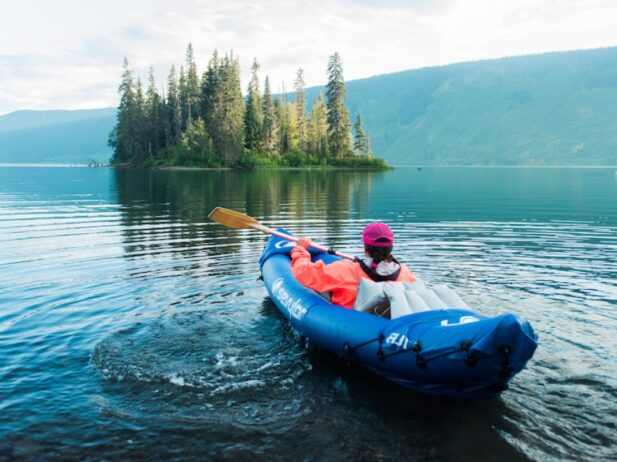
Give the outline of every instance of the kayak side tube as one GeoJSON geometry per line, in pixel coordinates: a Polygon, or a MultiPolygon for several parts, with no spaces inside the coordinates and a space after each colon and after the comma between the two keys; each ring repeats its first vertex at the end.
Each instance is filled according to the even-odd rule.
{"type": "MultiPolygon", "coordinates": [[[[472,311],[455,307],[412,314],[393,320],[333,305],[297,281],[291,271],[290,251],[293,246],[279,238],[270,237],[260,261],[262,277],[270,296],[277,307],[289,320],[297,332],[316,345],[342,357],[356,361],[391,381],[426,394],[462,398],[492,397],[506,389],[513,376],[524,368],[537,347],[537,337],[528,321],[513,314],[507,314],[491,317],[472,311]]],[[[335,260],[331,255],[315,254],[312,259],[335,260]]]]}

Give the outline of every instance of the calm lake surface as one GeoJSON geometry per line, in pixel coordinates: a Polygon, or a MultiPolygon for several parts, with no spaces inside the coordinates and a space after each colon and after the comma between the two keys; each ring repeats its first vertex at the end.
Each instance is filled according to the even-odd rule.
{"type": "Polygon", "coordinates": [[[617,178],[614,169],[442,168],[402,168],[383,173],[287,171],[149,171],[75,168],[0,167],[0,460],[204,460],[209,458],[243,460],[615,460],[617,456],[617,178]],[[541,341],[534,358],[500,398],[464,402],[426,397],[392,385],[357,367],[346,368],[337,358],[302,343],[273,305],[259,280],[257,261],[266,238],[257,232],[228,230],[206,219],[215,205],[244,211],[271,226],[282,226],[353,255],[361,251],[360,232],[369,220],[381,219],[392,225],[397,239],[395,254],[425,280],[450,284],[473,309],[488,314],[515,312],[530,319],[541,341]]]}

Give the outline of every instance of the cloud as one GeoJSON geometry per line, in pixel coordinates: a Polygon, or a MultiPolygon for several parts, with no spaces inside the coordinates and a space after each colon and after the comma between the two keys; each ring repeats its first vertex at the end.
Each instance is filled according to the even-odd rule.
{"type": "Polygon", "coordinates": [[[253,57],[261,64],[260,81],[269,75],[274,90],[283,83],[290,89],[298,67],[304,68],[307,86],[325,83],[328,56],[337,50],[342,56],[346,80],[425,66],[519,54],[565,49],[617,45],[617,4],[608,0],[473,0],[301,0],[293,1],[271,0],[251,1],[177,0],[172,8],[167,0],[109,0],[105,3],[70,0],[15,2],[0,19],[0,113],[27,108],[35,109],[107,106],[115,105],[123,57],[127,57],[136,75],[145,79],[152,65],[159,87],[165,82],[171,65],[182,66],[187,44],[192,42],[200,71],[204,70],[213,51],[217,48],[221,54],[232,50],[240,59],[245,90],[253,57]]]}
{"type": "Polygon", "coordinates": [[[441,14],[448,10],[448,8],[454,4],[456,0],[347,0],[351,7],[358,6],[358,5],[384,9],[407,9],[417,13],[426,14],[441,14]]]}

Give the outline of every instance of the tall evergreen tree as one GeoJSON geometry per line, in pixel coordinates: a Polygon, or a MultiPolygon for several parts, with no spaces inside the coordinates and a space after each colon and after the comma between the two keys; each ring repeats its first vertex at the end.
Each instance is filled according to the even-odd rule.
{"type": "Polygon", "coordinates": [[[147,141],[147,127],[145,113],[145,98],[141,79],[137,79],[137,89],[135,99],[135,109],[133,122],[135,135],[134,140],[135,149],[133,158],[131,160],[131,164],[142,165],[148,154],[147,141]]]}
{"type": "Polygon", "coordinates": [[[181,66],[179,75],[178,88],[180,106],[181,122],[181,130],[183,133],[188,124],[189,118],[189,94],[186,75],[183,66],[181,66]]]}
{"type": "Polygon", "coordinates": [[[201,116],[207,127],[213,123],[213,108],[215,95],[219,88],[220,74],[220,62],[217,51],[215,50],[209,62],[207,70],[202,77],[201,88],[201,104],[200,110],[201,116]]]}
{"type": "Polygon", "coordinates": [[[179,140],[182,132],[181,121],[181,110],[178,84],[175,67],[172,65],[168,79],[168,88],[166,109],[167,117],[167,121],[169,125],[169,131],[166,135],[166,144],[169,146],[176,144],[179,140]]]}
{"type": "Polygon", "coordinates": [[[173,149],[174,159],[183,165],[189,165],[213,167],[218,166],[219,163],[214,154],[213,145],[212,141],[205,128],[203,120],[198,117],[188,125],[186,131],[182,133],[179,143],[173,149]]]}
{"type": "Polygon", "coordinates": [[[247,92],[245,118],[244,122],[245,128],[245,143],[247,148],[255,150],[262,148],[263,117],[262,106],[262,99],[260,93],[258,75],[259,65],[255,59],[252,66],[252,73],[247,92]]]}
{"type": "Polygon", "coordinates": [[[146,93],[145,111],[146,127],[147,155],[150,159],[154,157],[164,145],[164,132],[162,116],[162,101],[156,87],[154,76],[152,67],[149,69],[148,86],[146,93]]]}
{"type": "Polygon", "coordinates": [[[366,156],[368,151],[367,148],[367,143],[366,134],[363,127],[362,122],[361,114],[359,111],[354,126],[355,136],[354,149],[354,153],[358,156],[366,156]]]}
{"type": "Polygon", "coordinates": [[[295,109],[295,105],[289,102],[284,102],[277,96],[274,101],[274,110],[277,126],[278,138],[277,136],[278,146],[278,152],[284,155],[298,148],[298,142],[297,123],[295,109]]]}
{"type": "Polygon", "coordinates": [[[286,152],[287,138],[288,140],[287,133],[285,132],[286,126],[286,113],[284,109],[284,104],[279,95],[274,97],[273,104],[274,119],[277,133],[275,150],[279,154],[283,154],[286,152]]]}
{"type": "Polygon", "coordinates": [[[132,70],[130,70],[128,60],[124,57],[122,78],[118,90],[120,97],[120,102],[117,113],[117,122],[109,137],[108,144],[115,150],[112,159],[114,163],[128,163],[133,156],[133,127],[132,123],[135,110],[135,89],[132,70]]]}
{"type": "Polygon", "coordinates": [[[200,94],[200,86],[198,72],[194,58],[194,54],[192,45],[190,42],[187,47],[186,56],[186,117],[186,125],[190,124],[193,120],[199,116],[200,94]]]}
{"type": "Polygon", "coordinates": [[[320,92],[318,99],[315,102],[312,108],[308,125],[308,140],[307,140],[309,152],[320,160],[325,161],[329,155],[328,134],[328,130],[327,109],[324,102],[323,93],[320,92]]]}
{"type": "Polygon", "coordinates": [[[277,137],[278,136],[276,118],[271,92],[269,77],[266,75],[264,86],[264,91],[262,108],[263,116],[262,147],[266,151],[272,153],[277,153],[278,142],[277,137]]]}
{"type": "Polygon", "coordinates": [[[211,121],[207,128],[212,138],[216,152],[220,155],[223,165],[234,165],[242,154],[244,133],[244,109],[243,98],[240,85],[240,66],[237,58],[233,54],[225,56],[220,67],[218,90],[214,92],[211,121]]]}
{"type": "Polygon", "coordinates": [[[305,85],[303,74],[303,69],[299,68],[297,72],[295,82],[294,80],[295,98],[295,103],[298,139],[299,146],[301,150],[306,150],[307,131],[306,126],[305,101],[305,93],[304,89],[305,85]]]}
{"type": "Polygon", "coordinates": [[[328,68],[328,80],[326,88],[329,134],[329,142],[331,154],[334,158],[340,158],[351,154],[350,141],[351,125],[349,117],[349,113],[345,105],[345,98],[346,92],[340,55],[337,53],[329,57],[328,68]]]}

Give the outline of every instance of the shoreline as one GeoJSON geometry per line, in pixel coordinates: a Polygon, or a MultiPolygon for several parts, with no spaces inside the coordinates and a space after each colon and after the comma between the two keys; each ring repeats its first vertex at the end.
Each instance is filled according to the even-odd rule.
{"type": "Polygon", "coordinates": [[[325,171],[329,170],[346,171],[356,171],[379,172],[394,170],[394,166],[384,169],[378,169],[367,167],[341,167],[329,165],[321,166],[300,166],[296,167],[286,166],[257,166],[251,169],[236,168],[230,167],[204,167],[182,166],[153,166],[141,167],[126,165],[112,165],[107,166],[111,168],[124,168],[150,170],[183,171],[243,171],[272,170],[278,170],[295,171],[306,170],[325,171]]]}
{"type": "MultiPolygon", "coordinates": [[[[385,171],[397,169],[418,168],[424,169],[435,168],[526,168],[531,169],[535,168],[542,169],[552,168],[557,169],[617,169],[617,164],[613,165],[451,165],[441,165],[421,164],[417,165],[407,164],[401,165],[391,165],[391,168],[385,170],[355,167],[319,166],[290,167],[288,166],[279,167],[259,166],[254,168],[254,170],[346,170],[369,171],[385,171]]],[[[182,171],[195,170],[218,171],[244,170],[230,167],[207,167],[173,166],[137,167],[126,165],[115,165],[111,164],[92,166],[87,164],[67,163],[41,163],[37,162],[29,163],[16,163],[8,162],[4,163],[0,162],[0,168],[5,167],[22,167],[57,168],[61,167],[70,168],[124,168],[147,169],[170,170],[182,171]]]]}

